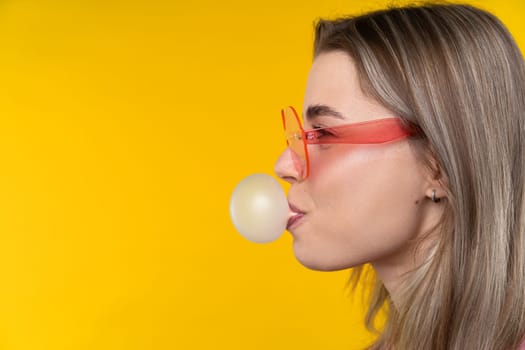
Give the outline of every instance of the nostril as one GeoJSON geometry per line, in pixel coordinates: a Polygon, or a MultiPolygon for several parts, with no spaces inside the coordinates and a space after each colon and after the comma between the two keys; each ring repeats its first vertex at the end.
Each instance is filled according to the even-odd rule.
{"type": "Polygon", "coordinates": [[[291,176],[285,176],[280,178],[285,181],[290,183],[294,183],[296,180],[297,179],[291,176]]]}

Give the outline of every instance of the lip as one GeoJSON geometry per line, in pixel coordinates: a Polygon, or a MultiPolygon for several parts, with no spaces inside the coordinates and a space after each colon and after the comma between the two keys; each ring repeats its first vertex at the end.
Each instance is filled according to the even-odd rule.
{"type": "Polygon", "coordinates": [[[304,216],[306,214],[292,204],[290,203],[289,202],[289,207],[291,212],[287,224],[287,230],[289,230],[296,226],[304,216]]]}

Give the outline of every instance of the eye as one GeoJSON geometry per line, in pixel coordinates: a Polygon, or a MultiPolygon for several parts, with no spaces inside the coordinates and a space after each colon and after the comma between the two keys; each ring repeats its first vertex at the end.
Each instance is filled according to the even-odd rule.
{"type": "Polygon", "coordinates": [[[330,128],[327,128],[322,126],[316,125],[312,125],[312,129],[315,131],[317,140],[318,139],[321,139],[327,137],[333,137],[335,136],[333,132],[332,132],[330,128]]]}
{"type": "Polygon", "coordinates": [[[333,139],[337,137],[335,133],[334,133],[332,129],[325,126],[319,125],[312,125],[313,136],[317,141],[316,148],[320,150],[325,150],[331,148],[333,139]]]}

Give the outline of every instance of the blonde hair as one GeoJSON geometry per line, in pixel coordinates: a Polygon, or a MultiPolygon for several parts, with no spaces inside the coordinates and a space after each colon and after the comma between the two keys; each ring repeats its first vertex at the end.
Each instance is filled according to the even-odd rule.
{"type": "MultiPolygon", "coordinates": [[[[427,260],[405,279],[402,299],[394,307],[386,290],[380,281],[376,281],[367,316],[367,327],[372,328],[378,312],[384,304],[390,305],[385,326],[380,336],[369,349],[428,350],[503,350],[516,349],[525,336],[525,215],[524,211],[525,119],[525,69],[522,55],[506,28],[494,15],[469,5],[439,3],[391,8],[354,17],[319,21],[316,25],[314,56],[333,50],[342,50],[352,58],[358,70],[363,90],[400,116],[406,123],[417,126],[421,136],[410,141],[415,151],[440,180],[446,193],[444,216],[433,233],[438,233],[438,242],[427,252],[427,260]]],[[[353,275],[355,282],[361,278],[358,268],[353,275]]]]}

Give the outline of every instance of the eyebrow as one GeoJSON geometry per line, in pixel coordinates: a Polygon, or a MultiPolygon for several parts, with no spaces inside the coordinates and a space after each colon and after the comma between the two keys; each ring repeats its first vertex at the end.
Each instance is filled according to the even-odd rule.
{"type": "Polygon", "coordinates": [[[343,115],[339,112],[331,107],[330,107],[326,105],[317,104],[315,105],[309,105],[306,111],[306,120],[310,121],[311,120],[317,117],[322,116],[328,116],[333,117],[339,119],[345,119],[343,115]]]}

